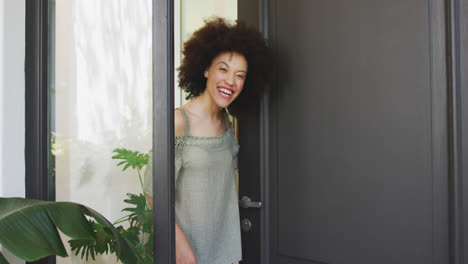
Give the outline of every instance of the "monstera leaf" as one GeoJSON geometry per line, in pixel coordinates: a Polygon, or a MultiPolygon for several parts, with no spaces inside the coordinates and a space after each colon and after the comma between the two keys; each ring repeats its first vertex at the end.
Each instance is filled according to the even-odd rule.
{"type": "MultiPolygon", "coordinates": [[[[67,253],[62,242],[57,229],[73,239],[95,240],[96,238],[92,228],[91,223],[85,216],[91,217],[98,223],[110,229],[114,240],[118,245],[116,252],[117,257],[124,263],[136,263],[140,262],[141,258],[134,246],[125,238],[118,231],[109,221],[100,214],[90,208],[77,203],[67,202],[50,202],[21,198],[0,198],[0,243],[13,254],[22,259],[28,261],[34,261],[50,255],[57,255],[62,257],[66,257],[67,253]]],[[[0,255],[0,263],[7,263],[1,254],[0,255]]]]}

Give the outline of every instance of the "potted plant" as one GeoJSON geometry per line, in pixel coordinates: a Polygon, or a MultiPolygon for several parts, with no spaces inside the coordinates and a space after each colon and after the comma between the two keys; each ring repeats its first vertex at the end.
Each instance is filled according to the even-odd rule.
{"type": "MultiPolygon", "coordinates": [[[[0,243],[13,254],[26,261],[34,261],[50,255],[57,255],[63,257],[68,256],[61,239],[58,230],[71,238],[68,242],[75,255],[81,254],[82,259],[94,259],[96,255],[109,253],[114,254],[124,263],[153,263],[152,228],[152,212],[143,193],[143,184],[141,174],[142,168],[148,164],[150,154],[124,149],[115,149],[113,159],[121,160],[116,166],[123,166],[123,172],[130,167],[137,172],[142,190],[139,194],[128,193],[124,202],[131,205],[121,210],[129,213],[112,223],[100,214],[92,209],[80,204],[69,202],[49,202],[23,198],[0,198],[0,243]],[[120,224],[127,222],[125,226],[120,224]]],[[[0,252],[0,264],[9,263],[0,252]]]]}

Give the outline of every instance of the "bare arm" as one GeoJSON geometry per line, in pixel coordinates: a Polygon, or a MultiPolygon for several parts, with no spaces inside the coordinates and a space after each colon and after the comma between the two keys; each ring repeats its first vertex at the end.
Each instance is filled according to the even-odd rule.
{"type": "MultiPolygon", "coordinates": [[[[193,250],[188,241],[185,235],[179,226],[176,221],[175,226],[176,260],[176,264],[196,264],[196,258],[194,254],[193,250]]],[[[185,121],[183,116],[181,112],[177,110],[174,113],[175,132],[175,136],[183,136],[185,133],[185,121]]],[[[153,201],[151,196],[145,193],[146,198],[152,210],[153,208],[153,201]]]]}
{"type": "MultiPolygon", "coordinates": [[[[186,237],[183,232],[180,228],[177,223],[175,223],[176,253],[176,264],[196,264],[196,259],[193,250],[190,245],[186,237]]],[[[153,208],[153,202],[152,197],[145,193],[146,198],[151,208],[152,210],[153,208]]]]}

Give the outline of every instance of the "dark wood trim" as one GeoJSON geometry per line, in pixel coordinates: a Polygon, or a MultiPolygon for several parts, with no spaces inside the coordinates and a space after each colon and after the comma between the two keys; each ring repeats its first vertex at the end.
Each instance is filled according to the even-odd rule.
{"type": "MultiPolygon", "coordinates": [[[[468,36],[466,33],[468,29],[468,0],[460,0],[459,3],[459,37],[458,41],[459,53],[459,66],[458,70],[459,82],[459,86],[461,94],[461,122],[460,128],[463,133],[461,135],[461,146],[463,155],[460,160],[462,168],[461,168],[463,176],[462,182],[463,186],[463,218],[465,222],[468,217],[468,155],[465,153],[468,153],[468,76],[466,73],[468,72],[468,36]],[[461,34],[461,32],[465,32],[465,34],[461,34]]],[[[465,223],[462,230],[459,231],[462,233],[463,241],[468,241],[468,225],[465,223]]],[[[466,250],[466,243],[463,244],[464,251],[460,254],[463,254],[463,261],[466,263],[468,259],[468,250],[466,250]]]]}
{"type": "Polygon", "coordinates": [[[447,172],[448,172],[448,144],[447,140],[448,136],[447,125],[448,121],[447,112],[448,107],[447,100],[446,55],[445,30],[445,10],[444,3],[440,1],[428,0],[429,10],[428,9],[429,22],[429,37],[428,41],[429,45],[430,70],[431,112],[431,143],[433,206],[433,263],[447,263],[449,260],[449,235],[447,227],[449,226],[448,207],[449,200],[447,172]]]}
{"type": "MultiPolygon", "coordinates": [[[[277,227],[278,228],[277,218],[278,207],[278,151],[278,126],[277,122],[278,110],[278,102],[277,104],[279,81],[277,78],[271,85],[267,100],[268,100],[268,139],[264,138],[268,141],[268,154],[266,164],[268,171],[268,186],[264,186],[268,189],[269,195],[268,197],[269,201],[265,203],[265,207],[268,207],[268,237],[269,237],[267,253],[268,255],[266,263],[270,263],[274,264],[273,260],[275,259],[276,250],[278,247],[277,227]]],[[[277,32],[276,27],[276,12],[277,0],[264,0],[261,10],[265,14],[262,14],[262,26],[266,25],[269,28],[262,28],[267,35],[269,44],[273,51],[273,55],[277,66],[281,63],[278,59],[278,49],[276,41],[276,36],[277,32]]]]}
{"type": "Polygon", "coordinates": [[[49,200],[48,167],[48,78],[48,0],[27,0],[26,2],[25,69],[25,147],[26,179],[26,197],[36,199],[49,200]]]}
{"type": "MultiPolygon", "coordinates": [[[[261,98],[260,105],[260,164],[261,198],[264,205],[260,213],[260,224],[261,228],[260,233],[260,245],[261,249],[260,256],[261,264],[270,264],[270,202],[270,175],[269,170],[270,166],[269,159],[270,148],[269,139],[270,141],[269,133],[270,129],[269,124],[270,114],[269,112],[270,100],[269,92],[261,98]]],[[[260,0],[260,9],[259,20],[260,29],[263,34],[264,38],[268,39],[269,34],[268,17],[268,0],[260,0]]]]}
{"type": "Polygon", "coordinates": [[[270,119],[269,110],[269,95],[267,94],[262,97],[260,104],[260,169],[261,191],[261,198],[264,205],[260,213],[260,223],[261,227],[260,234],[260,256],[261,264],[270,264],[270,209],[269,205],[271,204],[270,193],[269,155],[270,151],[269,146],[269,117],[270,119]]]}
{"type": "MultiPolygon", "coordinates": [[[[240,148],[238,155],[239,183],[239,197],[248,196],[254,201],[260,201],[265,204],[262,196],[261,175],[261,144],[260,139],[261,135],[260,128],[260,103],[258,100],[256,107],[247,115],[243,115],[238,118],[238,136],[240,148]]],[[[265,208],[263,205],[260,209],[252,208],[239,208],[240,220],[248,219],[252,223],[252,227],[249,232],[241,231],[243,263],[248,264],[259,264],[261,261],[261,231],[262,227],[261,215],[265,208]]]]}
{"type": "Polygon", "coordinates": [[[462,234],[463,226],[463,219],[462,164],[461,139],[462,135],[461,126],[461,115],[460,66],[460,45],[459,41],[460,35],[459,4],[459,0],[447,0],[445,5],[446,15],[446,58],[447,66],[448,108],[448,126],[449,172],[450,185],[449,187],[450,199],[450,263],[455,264],[463,264],[463,238],[462,234]]]}
{"type": "MultiPolygon", "coordinates": [[[[53,190],[54,183],[49,180],[49,156],[49,144],[50,140],[49,133],[48,100],[49,72],[49,0],[26,0],[25,3],[25,75],[25,178],[26,198],[45,200],[54,200],[55,196],[53,190]]],[[[55,263],[55,257],[48,257],[32,263],[41,264],[51,264],[55,263]]]]}
{"type": "Polygon", "coordinates": [[[174,62],[173,19],[174,9],[172,0],[153,0],[153,63],[153,142],[153,186],[153,201],[154,209],[153,214],[154,218],[153,220],[154,234],[153,238],[154,246],[154,263],[175,263],[175,236],[174,187],[174,122],[173,118],[174,112],[174,62]]]}
{"type": "MultiPolygon", "coordinates": [[[[238,155],[239,185],[239,197],[249,196],[253,201],[260,201],[264,204],[261,169],[261,150],[262,146],[261,141],[261,133],[260,128],[261,124],[260,117],[260,98],[257,98],[255,105],[249,113],[238,118],[238,137],[240,148],[238,155]]],[[[262,231],[264,227],[262,223],[262,215],[265,211],[265,205],[259,209],[251,208],[239,208],[240,221],[249,220],[252,224],[252,228],[247,232],[241,230],[242,253],[243,257],[242,264],[258,264],[262,262],[262,231]]],[[[238,19],[245,21],[248,24],[255,27],[260,30],[260,0],[238,0],[238,19]]]]}

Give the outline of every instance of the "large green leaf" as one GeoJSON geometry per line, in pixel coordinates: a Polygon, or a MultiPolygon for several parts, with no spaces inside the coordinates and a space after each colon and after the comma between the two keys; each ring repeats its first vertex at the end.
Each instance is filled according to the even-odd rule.
{"type": "Polygon", "coordinates": [[[118,148],[113,150],[113,152],[118,153],[111,158],[114,159],[118,159],[122,160],[121,162],[117,164],[117,166],[124,165],[123,171],[130,167],[141,170],[144,166],[148,164],[149,160],[149,153],[141,153],[138,151],[133,151],[125,149],[118,149],[118,148]]]}
{"type": "Polygon", "coordinates": [[[9,264],[5,257],[3,256],[1,252],[0,253],[0,264],[9,264]]]}
{"type": "MultiPolygon", "coordinates": [[[[95,233],[96,238],[95,240],[83,239],[73,239],[69,240],[70,247],[73,252],[75,252],[75,255],[79,255],[81,251],[81,259],[85,259],[88,260],[90,255],[93,260],[95,260],[95,255],[112,253],[112,254],[117,252],[119,246],[112,232],[109,228],[106,228],[94,221],[90,221],[90,222],[95,233]]],[[[123,228],[118,226],[117,229],[123,235],[121,231],[123,228]]]]}
{"type": "Polygon", "coordinates": [[[106,227],[109,227],[116,238],[120,246],[117,252],[117,257],[122,260],[123,263],[128,263],[133,264],[141,262],[141,257],[138,252],[132,244],[126,238],[121,235],[117,229],[113,226],[111,222],[101,215],[92,209],[88,207],[84,207],[85,214],[93,217],[97,222],[106,227]]]}
{"type": "Polygon", "coordinates": [[[103,226],[110,228],[112,232],[119,244],[119,250],[116,252],[118,257],[125,263],[137,263],[140,257],[137,251],[115,228],[109,221],[100,214],[90,208],[76,203],[66,202],[47,202],[36,200],[21,198],[0,198],[0,243],[12,253],[22,259],[29,261],[33,261],[51,255],[58,255],[66,258],[67,254],[58,232],[57,228],[65,234],[73,239],[96,239],[89,222],[84,215],[92,217],[103,226]]]}

